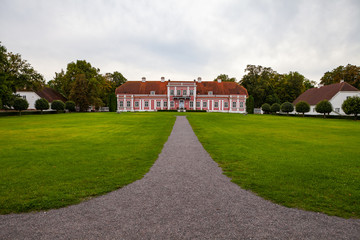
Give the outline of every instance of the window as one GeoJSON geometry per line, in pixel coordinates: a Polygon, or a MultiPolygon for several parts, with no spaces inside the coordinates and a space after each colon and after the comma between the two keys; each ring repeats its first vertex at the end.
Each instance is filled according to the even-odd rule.
{"type": "Polygon", "coordinates": [[[26,95],[25,95],[21,97],[24,99],[26,99],[26,95]]]}
{"type": "Polygon", "coordinates": [[[196,102],[196,107],[200,108],[200,102],[196,102]]]}
{"type": "Polygon", "coordinates": [[[119,105],[120,103],[120,107],[123,107],[123,101],[120,101],[119,105]]]}
{"type": "Polygon", "coordinates": [[[155,95],[155,91],[150,91],[150,95],[155,95]]]}
{"type": "Polygon", "coordinates": [[[207,106],[207,102],[203,102],[203,107],[206,108],[207,106]]]}
{"type": "Polygon", "coordinates": [[[164,107],[167,107],[167,102],[165,100],[163,103],[164,107]]]}
{"type": "Polygon", "coordinates": [[[187,95],[187,91],[185,90],[183,90],[183,95],[187,95]]]}
{"type": "Polygon", "coordinates": [[[147,101],[145,101],[145,107],[148,107],[149,106],[149,102],[147,101]]]}
{"type": "Polygon", "coordinates": [[[224,108],[228,108],[228,102],[224,102],[224,108]]]}
{"type": "Polygon", "coordinates": [[[170,107],[174,107],[174,101],[171,101],[170,103],[170,107]]]}
{"type": "Polygon", "coordinates": [[[209,91],[208,94],[209,95],[213,95],[213,91],[209,91]]]}
{"type": "Polygon", "coordinates": [[[157,102],[157,107],[160,107],[161,106],[161,102],[157,102]]]}
{"type": "Polygon", "coordinates": [[[139,102],[137,100],[135,103],[135,107],[139,107],[139,102]]]}
{"type": "Polygon", "coordinates": [[[190,90],[190,95],[194,95],[194,90],[190,90]]]}
{"type": "Polygon", "coordinates": [[[233,102],[232,105],[233,108],[236,108],[236,102],[233,102]]]}
{"type": "Polygon", "coordinates": [[[190,108],[193,108],[193,104],[194,105],[192,100],[191,102],[190,100],[190,108]]]}
{"type": "Polygon", "coordinates": [[[215,108],[218,108],[218,102],[215,102],[214,105],[215,108]]]}
{"type": "Polygon", "coordinates": [[[174,95],[174,90],[170,90],[170,95],[174,95]]]}
{"type": "Polygon", "coordinates": [[[177,90],[177,95],[181,95],[181,90],[177,90]]]}
{"type": "Polygon", "coordinates": [[[349,99],[350,97],[351,96],[347,96],[346,99],[349,99]]]}
{"type": "Polygon", "coordinates": [[[240,108],[243,108],[243,102],[240,102],[240,108]]]}
{"type": "Polygon", "coordinates": [[[340,112],[340,108],[335,108],[335,112],[339,112],[338,113],[340,112]]]}
{"type": "Polygon", "coordinates": [[[130,107],[131,106],[131,102],[129,101],[127,101],[127,107],[130,107]]]}

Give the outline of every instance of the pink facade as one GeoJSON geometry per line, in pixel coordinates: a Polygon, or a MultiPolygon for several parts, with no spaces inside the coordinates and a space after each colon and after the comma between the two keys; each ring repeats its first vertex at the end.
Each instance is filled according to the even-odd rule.
{"type": "Polygon", "coordinates": [[[211,112],[224,112],[245,113],[245,102],[247,97],[247,93],[246,89],[236,83],[204,82],[199,77],[198,81],[164,81],[163,77],[161,81],[147,81],[143,79],[142,81],[130,81],[119,87],[116,91],[118,106],[117,112],[132,111],[146,111],[169,110],[205,110],[211,112]]]}

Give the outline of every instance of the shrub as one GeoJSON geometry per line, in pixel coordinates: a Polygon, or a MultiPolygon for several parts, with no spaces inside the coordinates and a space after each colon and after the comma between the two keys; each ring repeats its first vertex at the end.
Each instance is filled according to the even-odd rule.
{"type": "Polygon", "coordinates": [[[54,100],[51,105],[51,109],[54,110],[58,111],[56,112],[63,110],[64,110],[65,106],[65,104],[60,100],[54,100]]]}
{"type": "Polygon", "coordinates": [[[261,107],[262,111],[266,114],[270,113],[271,109],[270,105],[268,103],[264,103],[261,107]]]}
{"type": "Polygon", "coordinates": [[[321,101],[317,104],[315,108],[316,112],[321,113],[325,114],[324,115],[324,119],[325,117],[326,112],[328,114],[333,111],[333,108],[331,103],[327,100],[322,100],[324,101],[321,101]]]}
{"type": "Polygon", "coordinates": [[[250,95],[246,100],[246,112],[249,114],[253,114],[254,112],[254,99],[252,95],[250,95]]]}
{"type": "Polygon", "coordinates": [[[2,100],[0,98],[0,110],[3,109],[2,100]]]}
{"type": "Polygon", "coordinates": [[[69,112],[73,112],[76,111],[76,107],[75,102],[71,101],[67,101],[65,104],[65,110],[66,108],[69,112]]]}
{"type": "Polygon", "coordinates": [[[270,111],[273,113],[279,112],[280,110],[280,105],[277,103],[275,103],[271,105],[270,111]]]}
{"type": "Polygon", "coordinates": [[[282,112],[286,112],[287,114],[287,115],[294,110],[294,107],[292,103],[288,102],[284,102],[281,106],[281,110],[282,112]]]}
{"type": "Polygon", "coordinates": [[[350,114],[354,114],[355,118],[355,120],[357,119],[357,115],[360,114],[360,97],[356,96],[352,97],[350,97],[343,102],[342,107],[343,111],[348,115],[350,114]]]}
{"type": "Polygon", "coordinates": [[[303,101],[301,101],[297,103],[295,107],[296,111],[297,112],[302,113],[303,117],[305,112],[306,113],[310,111],[310,106],[307,102],[303,101]]]}
{"type": "Polygon", "coordinates": [[[117,108],[117,99],[115,93],[111,93],[109,96],[109,102],[108,106],[109,108],[109,112],[116,112],[117,108]]]}
{"type": "Polygon", "coordinates": [[[35,108],[38,110],[42,110],[41,111],[42,114],[43,110],[45,110],[49,109],[49,104],[47,100],[43,98],[39,98],[41,99],[36,100],[35,104],[35,108]]]}
{"type": "Polygon", "coordinates": [[[22,110],[26,110],[27,109],[29,105],[26,99],[20,98],[16,98],[13,105],[14,109],[19,111],[19,115],[21,116],[21,112],[22,110]]]}

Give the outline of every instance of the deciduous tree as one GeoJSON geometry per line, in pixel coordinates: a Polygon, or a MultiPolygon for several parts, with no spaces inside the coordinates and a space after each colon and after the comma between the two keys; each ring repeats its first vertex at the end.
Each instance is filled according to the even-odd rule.
{"type": "Polygon", "coordinates": [[[20,98],[16,98],[13,105],[14,109],[19,111],[19,115],[21,116],[21,111],[25,110],[27,109],[29,105],[26,99],[20,98]]]}
{"type": "Polygon", "coordinates": [[[65,106],[65,104],[60,100],[54,100],[51,104],[51,108],[52,110],[56,110],[57,112],[62,111],[64,110],[65,106]]]}
{"type": "Polygon", "coordinates": [[[360,114],[360,97],[356,96],[352,97],[350,97],[343,102],[342,107],[343,110],[347,115],[354,114],[355,120],[357,119],[357,115],[360,114]]]}
{"type": "Polygon", "coordinates": [[[321,83],[325,85],[327,85],[337,83],[343,80],[348,83],[357,88],[360,89],[360,66],[358,66],[349,64],[346,66],[340,66],[336,68],[329,72],[324,73],[323,77],[321,79],[321,83]]]}
{"type": "Polygon", "coordinates": [[[284,102],[281,106],[281,110],[282,112],[286,112],[287,114],[287,115],[294,110],[294,107],[292,103],[288,102],[284,102]]]}
{"type": "Polygon", "coordinates": [[[280,104],[276,103],[275,103],[271,105],[270,111],[273,113],[279,112],[280,110],[280,104]]]}
{"type": "Polygon", "coordinates": [[[45,110],[49,109],[49,104],[47,100],[43,98],[39,98],[41,99],[37,99],[35,102],[35,107],[37,110],[41,110],[41,115],[43,112],[43,110],[45,110]]]}
{"type": "Polygon", "coordinates": [[[266,114],[270,113],[271,111],[271,107],[268,103],[264,103],[261,107],[262,111],[266,114]]]}
{"type": "Polygon", "coordinates": [[[254,99],[252,95],[250,95],[246,100],[246,112],[249,114],[253,114],[254,112],[254,99]]]}
{"type": "Polygon", "coordinates": [[[219,79],[223,82],[236,82],[236,78],[232,77],[233,78],[229,78],[229,76],[225,74],[221,74],[219,75],[213,80],[216,81],[219,79]]]}
{"type": "Polygon", "coordinates": [[[323,100],[321,101],[317,104],[315,108],[316,112],[321,113],[325,114],[324,115],[324,119],[326,116],[326,114],[328,114],[332,112],[333,110],[332,104],[327,100],[323,100]]]}
{"type": "Polygon", "coordinates": [[[304,118],[304,114],[310,111],[310,106],[307,102],[303,101],[301,101],[297,103],[295,107],[296,111],[297,112],[302,113],[302,114],[304,118]]]}

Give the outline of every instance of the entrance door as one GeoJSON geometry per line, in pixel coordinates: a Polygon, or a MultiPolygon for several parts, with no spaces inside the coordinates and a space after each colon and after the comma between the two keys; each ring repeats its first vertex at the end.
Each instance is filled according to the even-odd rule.
{"type": "Polygon", "coordinates": [[[182,109],[184,109],[184,100],[180,100],[179,104],[179,108],[182,109]]]}

